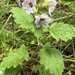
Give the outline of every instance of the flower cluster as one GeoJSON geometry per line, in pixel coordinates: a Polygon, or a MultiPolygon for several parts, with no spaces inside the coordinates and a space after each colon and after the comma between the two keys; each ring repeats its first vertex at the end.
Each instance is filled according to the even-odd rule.
{"type": "MultiPolygon", "coordinates": [[[[43,14],[41,15],[37,18],[35,20],[36,27],[38,28],[42,26],[43,27],[47,26],[50,22],[51,24],[53,20],[46,14],[43,14]]],[[[37,0],[24,0],[23,4],[22,2],[22,7],[25,9],[27,14],[34,14],[35,13],[36,5],[35,7],[37,0]]],[[[46,2],[48,3],[47,7],[48,5],[48,12],[51,16],[51,14],[54,10],[56,6],[57,3],[56,0],[46,0],[43,2],[47,3],[46,2]]],[[[38,5],[37,6],[38,8],[38,5]]],[[[38,9],[38,11],[39,11],[39,10],[38,9]]]]}

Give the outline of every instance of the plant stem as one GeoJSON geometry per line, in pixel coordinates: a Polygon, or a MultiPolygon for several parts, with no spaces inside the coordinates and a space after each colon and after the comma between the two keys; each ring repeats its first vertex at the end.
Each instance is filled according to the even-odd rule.
{"type": "Polygon", "coordinates": [[[0,32],[0,34],[3,32],[4,28],[7,24],[7,23],[11,17],[13,15],[11,14],[10,14],[5,23],[0,32]]]}
{"type": "Polygon", "coordinates": [[[58,18],[53,20],[53,23],[59,20],[67,18],[73,16],[75,16],[75,14],[72,14],[70,15],[58,18]]]}
{"type": "Polygon", "coordinates": [[[73,52],[74,58],[75,60],[75,52],[74,43],[72,42],[73,52]]]}

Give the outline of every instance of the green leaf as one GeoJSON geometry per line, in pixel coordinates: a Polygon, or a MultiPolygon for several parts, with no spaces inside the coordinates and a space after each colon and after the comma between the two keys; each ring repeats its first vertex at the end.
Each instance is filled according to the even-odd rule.
{"type": "Polygon", "coordinates": [[[27,48],[23,45],[18,49],[14,49],[11,53],[10,51],[8,55],[7,56],[7,57],[4,58],[0,65],[0,69],[4,69],[9,68],[13,66],[14,67],[18,66],[20,64],[21,65],[24,60],[28,60],[28,56],[29,58],[28,53],[28,52],[27,48]]]}
{"type": "Polygon", "coordinates": [[[54,74],[50,74],[49,70],[45,70],[45,67],[41,65],[34,65],[32,68],[33,71],[37,73],[37,71],[39,71],[39,75],[52,75],[54,74]]]}
{"type": "Polygon", "coordinates": [[[42,36],[43,30],[42,28],[35,28],[37,29],[33,32],[36,37],[39,38],[42,36]]]}
{"type": "Polygon", "coordinates": [[[61,23],[63,22],[57,23],[57,22],[53,24],[52,24],[50,28],[50,32],[51,36],[57,40],[58,42],[61,38],[61,40],[66,41],[73,38],[74,36],[75,38],[75,29],[74,31],[75,27],[72,26],[72,25],[61,23]]]}
{"type": "Polygon", "coordinates": [[[16,7],[13,7],[11,11],[13,13],[13,17],[15,17],[15,20],[14,21],[18,24],[20,24],[20,27],[28,29],[33,29],[34,31],[35,25],[34,27],[34,23],[32,23],[34,20],[32,15],[28,15],[24,9],[16,7]]]}
{"type": "Polygon", "coordinates": [[[44,32],[49,32],[49,26],[47,26],[44,28],[45,27],[35,28],[35,30],[33,32],[36,37],[39,38],[43,35],[44,32]]]}
{"type": "Polygon", "coordinates": [[[63,0],[60,2],[64,5],[69,5],[67,6],[73,10],[75,10],[75,0],[63,0]]]}
{"type": "Polygon", "coordinates": [[[6,69],[4,73],[4,75],[15,75],[19,72],[21,68],[20,67],[16,67],[16,68],[11,67],[10,69],[6,69]]]}
{"type": "Polygon", "coordinates": [[[22,35],[26,32],[22,30],[18,30],[20,31],[16,31],[15,34],[17,37],[22,37],[22,35]]]}
{"type": "Polygon", "coordinates": [[[54,48],[51,48],[49,44],[47,43],[44,48],[40,49],[39,55],[40,57],[40,64],[44,66],[47,71],[49,68],[50,73],[54,74],[55,75],[62,75],[63,69],[64,69],[64,65],[63,58],[59,50],[54,48]]]}

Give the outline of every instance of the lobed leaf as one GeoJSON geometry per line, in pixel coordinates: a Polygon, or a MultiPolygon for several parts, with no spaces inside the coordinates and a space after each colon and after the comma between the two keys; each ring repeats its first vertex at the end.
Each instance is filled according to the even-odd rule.
{"type": "Polygon", "coordinates": [[[29,58],[28,53],[28,52],[27,48],[23,45],[18,49],[15,49],[11,52],[9,52],[8,56],[4,58],[0,65],[0,69],[4,69],[8,68],[8,69],[13,66],[14,67],[18,66],[20,64],[21,65],[24,60],[28,60],[28,56],[29,58]]]}
{"type": "Polygon", "coordinates": [[[63,69],[64,69],[64,65],[63,58],[59,50],[54,48],[52,48],[48,45],[50,44],[46,44],[44,48],[41,49],[39,53],[40,59],[40,64],[43,65],[44,65],[45,69],[51,71],[49,72],[55,75],[62,75],[63,69]]]}
{"type": "Polygon", "coordinates": [[[52,24],[50,28],[50,32],[51,36],[57,40],[58,42],[61,38],[61,40],[66,41],[73,38],[74,36],[75,38],[75,27],[72,26],[72,25],[61,23],[63,22],[57,23],[57,22],[53,24],[52,24]]]}
{"type": "Polygon", "coordinates": [[[20,27],[28,29],[33,29],[34,31],[34,23],[32,23],[34,20],[32,15],[28,15],[24,9],[16,7],[13,7],[11,11],[13,13],[13,17],[15,17],[15,20],[14,21],[18,24],[20,24],[20,27]]]}

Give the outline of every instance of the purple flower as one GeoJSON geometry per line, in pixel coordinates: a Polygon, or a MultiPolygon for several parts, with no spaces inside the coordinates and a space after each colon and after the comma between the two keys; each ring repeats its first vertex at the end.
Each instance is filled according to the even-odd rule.
{"type": "Polygon", "coordinates": [[[49,15],[44,14],[40,16],[40,17],[35,20],[36,27],[38,28],[42,26],[44,27],[48,25],[50,22],[51,24],[53,20],[49,17],[47,16],[49,15]]]}
{"type": "Polygon", "coordinates": [[[24,0],[24,2],[22,4],[23,8],[26,10],[27,14],[29,14],[34,13],[35,9],[36,0],[24,0]]]}

